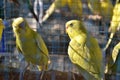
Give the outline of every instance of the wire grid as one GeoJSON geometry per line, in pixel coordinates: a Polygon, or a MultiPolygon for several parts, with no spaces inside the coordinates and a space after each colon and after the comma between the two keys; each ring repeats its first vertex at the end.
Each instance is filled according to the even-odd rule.
{"type": "MultiPolygon", "coordinates": [[[[69,71],[73,69],[75,70],[68,57],[67,55],[66,57],[68,44],[69,43],[69,39],[65,32],[64,25],[64,24],[61,20],[59,14],[58,17],[59,21],[55,20],[49,21],[48,22],[43,24],[41,29],[39,27],[36,22],[29,10],[27,6],[27,4],[25,4],[21,7],[18,8],[14,3],[9,3],[11,2],[5,0],[2,2],[4,7],[0,7],[3,8],[5,12],[0,14],[4,14],[3,17],[4,21],[6,21],[10,23],[6,23],[5,28],[3,33],[1,42],[0,47],[0,53],[1,57],[4,56],[4,58],[1,58],[3,62],[1,63],[4,64],[7,66],[11,66],[13,67],[20,68],[22,65],[22,68],[26,66],[27,63],[24,61],[20,61],[23,59],[23,55],[20,55],[16,49],[15,40],[15,38],[14,33],[13,33],[11,24],[14,18],[21,16],[25,18],[29,24],[32,29],[39,32],[43,38],[48,48],[49,52],[50,55],[51,53],[51,61],[54,62],[50,65],[50,69],[53,69],[63,71],[69,71]],[[65,65],[67,65],[65,66],[72,65],[68,68],[64,67],[65,65]],[[62,62],[63,62],[67,63],[63,65],[62,62]],[[63,60],[61,63],[62,58],[63,60]],[[61,56],[56,56],[59,55],[61,56]],[[67,61],[64,61],[65,60],[67,61]]],[[[37,67],[30,69],[32,70],[38,70],[35,68],[37,67]]],[[[56,13],[55,16],[57,17],[56,13]]],[[[46,5],[43,6],[46,7],[46,5]]],[[[20,3],[22,3],[21,1],[20,3]]]]}
{"type": "MultiPolygon", "coordinates": [[[[7,0],[3,0],[0,4],[0,17],[10,22],[11,23],[12,19],[16,17],[22,16],[23,17],[27,20],[30,25],[31,28],[38,31],[40,33],[44,40],[48,48],[49,52],[51,56],[51,59],[53,63],[50,65],[50,69],[53,69],[63,71],[72,71],[77,72],[77,69],[73,66],[68,57],[67,52],[68,45],[70,40],[68,36],[65,32],[65,23],[69,20],[74,19],[78,19],[78,17],[73,15],[67,16],[65,15],[70,13],[69,9],[66,7],[60,9],[65,12],[54,12],[46,22],[42,24],[42,26],[40,29],[36,22],[29,10],[26,3],[19,8],[13,3],[11,3],[7,0]],[[66,13],[67,14],[62,14],[62,13],[66,13]]],[[[11,24],[10,23],[8,26],[7,24],[5,31],[4,29],[2,40],[0,46],[0,54],[5,56],[6,57],[3,63],[7,65],[9,65],[9,63],[13,63],[11,65],[15,67],[20,68],[21,65],[24,66],[26,65],[26,61],[20,62],[23,56],[19,54],[16,50],[15,41],[15,37],[12,30],[11,24]],[[19,59],[20,57],[21,59],[19,59]]],[[[110,25],[103,23],[105,22],[89,20],[84,20],[84,23],[87,29],[98,41],[102,50],[103,46],[104,47],[106,42],[108,38],[108,28],[106,28],[110,25]]],[[[92,14],[86,6],[86,2],[85,0],[81,1],[84,2],[83,9],[83,15],[92,14]]],[[[44,14],[47,8],[48,10],[48,8],[52,2],[51,0],[46,0],[46,2],[44,1],[43,9],[44,14]]],[[[107,52],[110,53],[111,53],[111,51],[107,52]]],[[[22,2],[20,1],[20,3],[24,3],[22,2]]],[[[2,57],[1,59],[3,59],[2,57]]]]}

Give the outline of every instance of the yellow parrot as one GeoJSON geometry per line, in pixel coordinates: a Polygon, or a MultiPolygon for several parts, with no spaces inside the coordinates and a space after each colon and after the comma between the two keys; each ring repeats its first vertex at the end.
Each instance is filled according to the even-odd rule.
{"type": "Polygon", "coordinates": [[[111,33],[108,41],[104,49],[105,50],[108,48],[111,42],[114,35],[117,30],[119,30],[120,26],[120,2],[117,2],[114,7],[113,12],[113,14],[111,22],[109,29],[109,30],[111,33]]]}
{"type": "Polygon", "coordinates": [[[16,39],[16,46],[18,50],[19,51],[24,55],[25,59],[27,62],[32,64],[37,65],[38,69],[41,71],[49,70],[48,69],[49,57],[48,50],[45,44],[45,43],[42,38],[40,34],[32,30],[29,26],[27,22],[24,18],[20,17],[19,17],[15,19],[12,24],[14,35],[15,33],[16,39]]]}
{"type": "Polygon", "coordinates": [[[113,13],[113,5],[111,1],[112,0],[100,0],[101,11],[101,15],[104,19],[104,21],[110,21],[112,17],[113,13]]]}
{"type": "Polygon", "coordinates": [[[102,80],[104,76],[103,60],[103,56],[100,48],[98,43],[96,39],[89,34],[85,28],[85,27],[82,21],[76,20],[71,20],[67,22],[66,21],[65,27],[66,25],[66,32],[70,38],[70,40],[68,48],[68,54],[70,59],[72,63],[76,65],[78,67],[79,71],[84,77],[87,80],[102,80]]]}
{"type": "MultiPolygon", "coordinates": [[[[91,11],[94,15],[97,15],[102,16],[102,19],[103,17],[105,21],[110,21],[112,17],[113,14],[114,13],[109,11],[113,11],[113,6],[110,0],[87,0],[88,2],[88,6],[91,11]]],[[[98,16],[96,16],[96,17],[97,17],[98,16]]]]}
{"type": "Polygon", "coordinates": [[[72,13],[80,17],[82,16],[82,5],[81,0],[55,0],[50,6],[47,10],[45,15],[43,17],[43,22],[47,20],[51,14],[56,10],[54,9],[65,7],[67,5],[70,9],[72,13]]]}
{"type": "Polygon", "coordinates": [[[0,42],[1,40],[3,31],[5,27],[1,18],[0,19],[0,42]]]}
{"type": "Polygon", "coordinates": [[[87,3],[89,8],[93,14],[95,14],[99,15],[101,10],[100,5],[100,4],[99,0],[87,0],[87,3]]]}
{"type": "Polygon", "coordinates": [[[81,0],[67,0],[67,4],[70,9],[72,13],[80,17],[81,19],[82,15],[82,4],[81,0]]]}
{"type": "Polygon", "coordinates": [[[120,41],[113,49],[111,56],[109,58],[108,64],[106,70],[107,68],[106,72],[107,70],[107,73],[115,73],[116,75],[117,71],[119,74],[120,70],[120,63],[119,65],[120,61],[120,41]]]}

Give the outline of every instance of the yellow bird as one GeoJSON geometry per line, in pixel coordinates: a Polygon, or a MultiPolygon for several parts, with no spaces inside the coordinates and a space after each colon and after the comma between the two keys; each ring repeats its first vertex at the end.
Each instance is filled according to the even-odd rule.
{"type": "MultiPolygon", "coordinates": [[[[102,17],[104,21],[110,21],[112,17],[113,14],[114,13],[109,11],[113,11],[113,6],[110,0],[87,0],[88,2],[88,6],[92,13],[95,15],[98,15],[102,17]]],[[[96,17],[97,17],[98,16],[96,16],[96,17]]]]}
{"type": "Polygon", "coordinates": [[[73,14],[76,15],[81,18],[82,16],[82,4],[81,0],[67,0],[67,4],[73,14]]]}
{"type": "Polygon", "coordinates": [[[111,22],[109,29],[109,30],[111,33],[108,41],[104,49],[105,50],[108,48],[111,42],[114,35],[116,31],[120,29],[120,2],[117,2],[114,7],[113,12],[113,14],[111,22]]]}
{"type": "Polygon", "coordinates": [[[89,8],[93,14],[99,15],[101,10],[100,4],[99,0],[87,0],[87,3],[89,8]]]}
{"type": "Polygon", "coordinates": [[[32,64],[37,65],[38,69],[41,71],[49,70],[48,69],[49,57],[48,50],[45,44],[45,43],[42,38],[40,34],[32,30],[29,26],[27,22],[24,18],[20,17],[19,17],[15,19],[12,24],[13,30],[15,34],[16,38],[16,46],[18,50],[19,51],[24,55],[25,59],[27,62],[32,64]]]}
{"type": "Polygon", "coordinates": [[[72,13],[80,17],[82,16],[82,5],[81,0],[55,0],[50,6],[47,10],[45,15],[43,17],[43,22],[47,20],[51,14],[56,10],[54,9],[61,8],[67,6],[68,6],[68,7],[71,11],[72,13]]]}
{"type": "Polygon", "coordinates": [[[101,16],[102,16],[104,21],[111,21],[111,20],[113,13],[113,5],[111,1],[112,0],[100,0],[101,7],[101,11],[99,12],[101,12],[101,16]]]}
{"type": "Polygon", "coordinates": [[[71,61],[71,62],[77,66],[79,71],[84,77],[87,80],[102,80],[104,76],[103,60],[103,58],[101,50],[97,41],[93,36],[89,34],[85,28],[85,27],[82,21],[75,20],[71,20],[69,21],[65,24],[66,28],[66,31],[68,35],[70,38],[70,40],[68,48],[68,54],[71,61]]]}
{"type": "Polygon", "coordinates": [[[0,19],[0,42],[1,40],[3,31],[5,27],[1,18],[0,19]]]}

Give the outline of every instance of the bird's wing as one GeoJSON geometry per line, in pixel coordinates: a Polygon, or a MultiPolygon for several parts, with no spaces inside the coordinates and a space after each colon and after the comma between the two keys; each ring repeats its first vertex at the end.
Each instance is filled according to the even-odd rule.
{"type": "Polygon", "coordinates": [[[98,74],[101,69],[102,62],[101,64],[102,60],[102,55],[101,57],[102,53],[100,52],[99,51],[101,50],[99,50],[97,45],[96,44],[97,43],[91,44],[86,43],[83,47],[82,42],[81,44],[78,42],[74,40],[71,40],[69,47],[68,53],[69,51],[71,58],[73,62],[73,63],[77,64],[86,70],[87,70],[93,73],[98,74]],[[96,45],[96,47],[94,46],[96,45]],[[98,51],[96,51],[97,49],[98,51]]]}
{"type": "Polygon", "coordinates": [[[35,32],[36,36],[35,34],[35,39],[38,46],[41,52],[49,58],[48,55],[48,50],[45,43],[42,38],[41,35],[35,32]]]}
{"type": "Polygon", "coordinates": [[[117,60],[117,57],[119,53],[120,47],[120,41],[114,48],[112,54],[112,58],[114,62],[117,60]]]}
{"type": "Polygon", "coordinates": [[[76,15],[80,17],[82,16],[82,4],[81,0],[68,0],[68,4],[67,2],[69,9],[70,7],[71,12],[72,12],[76,15]]]}
{"type": "Polygon", "coordinates": [[[84,46],[75,40],[74,39],[70,41],[68,49],[68,53],[72,62],[80,66],[85,69],[89,69],[90,62],[90,58],[89,51],[86,46],[84,46]]]}
{"type": "Polygon", "coordinates": [[[22,52],[19,46],[18,45],[17,40],[16,42],[16,47],[19,53],[23,53],[22,52]]]}
{"type": "Polygon", "coordinates": [[[119,53],[120,47],[120,41],[114,48],[112,52],[112,53],[109,58],[108,63],[106,66],[106,71],[109,72],[107,71],[112,71],[114,73],[115,72],[119,72],[119,69],[118,69],[120,58],[119,60],[120,55],[119,53]]]}

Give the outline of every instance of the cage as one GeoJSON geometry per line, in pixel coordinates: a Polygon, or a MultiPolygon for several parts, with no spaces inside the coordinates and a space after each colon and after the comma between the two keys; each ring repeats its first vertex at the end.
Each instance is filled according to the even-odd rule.
{"type": "MultiPolygon", "coordinates": [[[[69,58],[67,53],[67,49],[69,44],[70,39],[69,38],[65,31],[65,24],[68,20],[77,19],[81,19],[76,15],[75,15],[69,10],[68,6],[63,7],[59,9],[56,9],[53,13],[44,23],[40,24],[38,23],[31,12],[29,5],[26,1],[31,1],[30,3],[37,14],[37,16],[39,19],[40,20],[45,13],[46,11],[54,0],[30,0],[24,1],[26,0],[18,0],[19,4],[18,3],[14,3],[14,0],[1,0],[0,3],[0,18],[2,18],[4,20],[5,28],[2,35],[2,39],[0,43],[0,80],[14,80],[19,79],[23,80],[18,76],[20,75],[20,71],[24,69],[27,64],[27,62],[25,60],[23,55],[19,54],[19,53],[16,48],[15,37],[15,36],[12,29],[11,24],[14,18],[16,18],[20,16],[25,18],[29,24],[32,29],[36,31],[41,35],[45,42],[49,51],[51,62],[50,66],[49,64],[49,69],[50,71],[46,73],[43,80],[84,80],[82,76],[83,75],[78,75],[78,71],[75,65],[72,64],[69,58]],[[4,69],[2,68],[4,65],[4,69]],[[39,2],[34,2],[37,1],[39,2]]],[[[103,20],[105,19],[99,20],[86,19],[86,17],[82,17],[84,18],[80,18],[83,20],[87,30],[97,39],[101,48],[102,49],[103,49],[108,39],[109,35],[108,31],[109,21],[108,23],[103,20]]],[[[37,67],[33,65],[30,65],[30,70],[27,70],[25,74],[25,80],[38,80],[38,78],[39,77],[35,76],[41,74],[39,73],[37,67]]],[[[83,15],[86,16],[92,14],[87,5],[87,0],[81,0],[83,5],[82,10],[83,8],[83,15]]],[[[119,42],[119,36],[117,35],[112,42],[112,43],[106,52],[109,55],[111,53],[114,46],[115,45],[119,42]]],[[[113,80],[115,79],[115,75],[112,75],[106,74],[106,80],[113,80]]],[[[112,1],[115,5],[114,1],[115,2],[114,0],[109,0],[112,1]]],[[[119,33],[120,32],[116,33],[119,34],[119,33]]]]}

